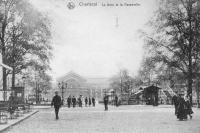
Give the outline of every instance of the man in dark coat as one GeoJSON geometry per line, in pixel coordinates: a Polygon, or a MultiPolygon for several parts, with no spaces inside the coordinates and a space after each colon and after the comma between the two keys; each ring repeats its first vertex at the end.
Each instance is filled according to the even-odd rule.
{"type": "Polygon", "coordinates": [[[80,107],[82,107],[82,95],[80,95],[78,99],[79,108],[80,107]]]}
{"type": "Polygon", "coordinates": [[[96,98],[92,97],[92,102],[94,108],[95,106],[95,99],[96,98]]]}
{"type": "Polygon", "coordinates": [[[61,97],[59,96],[57,91],[56,90],[55,95],[52,100],[51,105],[52,107],[54,104],[55,111],[56,119],[59,119],[58,115],[59,111],[60,106],[61,108],[62,102],[61,97]]]}
{"type": "Polygon", "coordinates": [[[67,99],[68,108],[70,108],[70,107],[72,100],[71,96],[70,95],[67,99]]]}
{"type": "Polygon", "coordinates": [[[91,98],[89,96],[89,106],[91,106],[91,98]]]}
{"type": "Polygon", "coordinates": [[[108,96],[106,94],[104,97],[104,101],[105,111],[109,110],[108,109],[108,96]]]}
{"type": "Polygon", "coordinates": [[[175,115],[177,115],[178,102],[178,98],[176,94],[172,97],[172,104],[174,105],[175,109],[175,115]]]}
{"type": "Polygon", "coordinates": [[[118,97],[119,96],[115,95],[115,104],[117,108],[118,106],[118,97]]]}
{"type": "Polygon", "coordinates": [[[85,107],[87,107],[88,100],[86,96],[85,101],[85,107]]]}
{"type": "Polygon", "coordinates": [[[74,108],[76,105],[76,98],[73,96],[72,100],[73,106],[74,108]]]}

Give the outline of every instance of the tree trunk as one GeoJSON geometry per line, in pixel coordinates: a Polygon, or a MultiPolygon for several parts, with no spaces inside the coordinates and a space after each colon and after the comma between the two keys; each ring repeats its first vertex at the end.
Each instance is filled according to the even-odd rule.
{"type": "MultiPolygon", "coordinates": [[[[7,79],[6,68],[3,67],[3,98],[5,102],[7,98],[6,92],[7,90],[7,79]]],[[[5,65],[5,47],[6,46],[2,45],[2,61],[5,65]]]]}
{"type": "Polygon", "coordinates": [[[188,79],[188,83],[187,96],[189,96],[190,102],[192,105],[192,85],[193,83],[192,76],[189,76],[188,79]]]}
{"type": "MultiPolygon", "coordinates": [[[[5,65],[6,63],[6,56],[5,58],[6,54],[5,52],[6,52],[5,40],[4,39],[5,36],[6,22],[4,19],[2,22],[1,33],[1,43],[2,57],[2,61],[5,65]]],[[[3,93],[4,101],[7,99],[7,79],[6,68],[3,68],[3,87],[4,95],[3,93]]],[[[7,18],[7,14],[5,14],[5,19],[7,18]]]]}
{"type": "Polygon", "coordinates": [[[6,93],[7,91],[7,81],[6,68],[3,68],[3,100],[6,101],[7,97],[6,93]]]}
{"type": "Polygon", "coordinates": [[[192,63],[192,45],[193,41],[192,37],[193,38],[192,23],[192,3],[193,2],[189,1],[188,9],[188,13],[189,29],[189,36],[190,34],[189,38],[189,42],[188,53],[189,51],[188,56],[189,65],[188,68],[188,87],[187,94],[189,97],[191,105],[193,105],[192,102],[192,92],[193,76],[193,71],[192,66],[193,68],[192,63]]]}
{"type": "Polygon", "coordinates": [[[198,78],[196,89],[197,101],[197,107],[200,108],[199,97],[199,92],[200,82],[198,78]]]}
{"type": "Polygon", "coordinates": [[[12,92],[15,86],[15,67],[13,67],[12,76],[12,92]]]}

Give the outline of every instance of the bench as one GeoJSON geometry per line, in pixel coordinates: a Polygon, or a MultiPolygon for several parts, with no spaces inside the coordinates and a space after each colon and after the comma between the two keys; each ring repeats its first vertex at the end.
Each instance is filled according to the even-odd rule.
{"type": "Polygon", "coordinates": [[[6,124],[8,121],[8,106],[6,104],[2,104],[1,102],[0,107],[0,124],[6,124]]]}
{"type": "Polygon", "coordinates": [[[23,116],[24,113],[28,113],[30,110],[30,105],[28,104],[17,104],[17,107],[15,111],[16,116],[23,116]]]}

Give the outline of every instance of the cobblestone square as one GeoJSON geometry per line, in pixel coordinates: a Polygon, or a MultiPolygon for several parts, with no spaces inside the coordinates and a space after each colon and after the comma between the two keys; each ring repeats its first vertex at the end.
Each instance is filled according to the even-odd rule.
{"type": "Polygon", "coordinates": [[[194,111],[193,119],[185,121],[178,121],[174,114],[174,110],[173,106],[169,105],[165,106],[162,105],[157,107],[143,105],[139,105],[123,106],[117,107],[109,106],[109,111],[104,111],[104,107],[101,105],[97,105],[97,107],[70,108],[65,107],[61,108],[59,114],[60,118],[59,120],[55,120],[54,112],[53,108],[42,109],[36,114],[28,119],[9,129],[4,133],[68,133],[66,132],[75,133],[200,133],[200,110],[195,108],[193,109],[194,111]]]}

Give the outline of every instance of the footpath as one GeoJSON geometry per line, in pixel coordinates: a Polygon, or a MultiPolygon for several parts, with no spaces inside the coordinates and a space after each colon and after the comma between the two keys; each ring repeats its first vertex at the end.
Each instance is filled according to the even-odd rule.
{"type": "Polygon", "coordinates": [[[30,112],[22,114],[22,115],[14,119],[12,119],[8,118],[8,122],[4,124],[0,124],[0,132],[2,132],[15,125],[19,123],[33,115],[37,113],[39,111],[35,109],[31,109],[30,112]]]}

